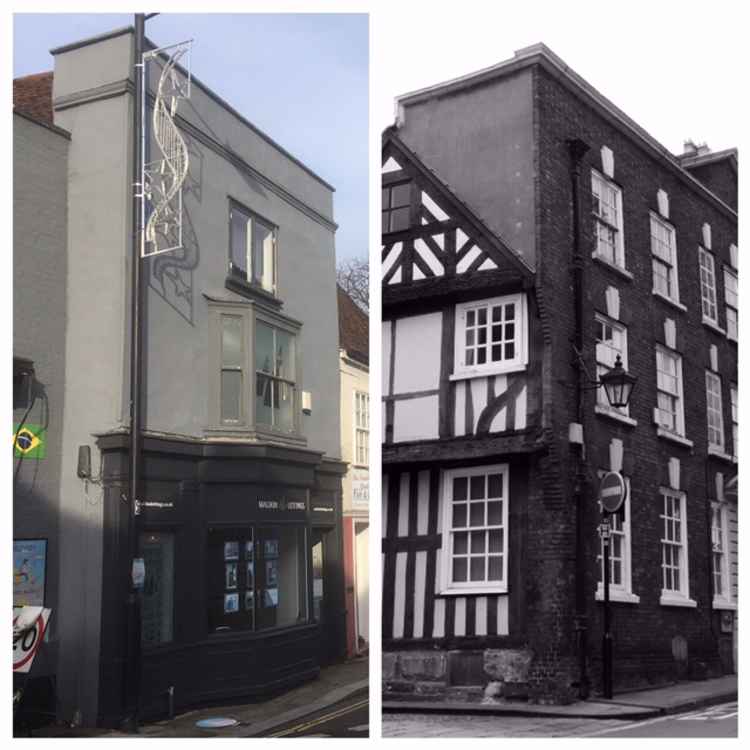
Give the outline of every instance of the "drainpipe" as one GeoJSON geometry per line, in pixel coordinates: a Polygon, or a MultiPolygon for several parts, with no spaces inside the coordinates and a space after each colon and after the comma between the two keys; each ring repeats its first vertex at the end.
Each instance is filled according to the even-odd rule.
{"type": "Polygon", "coordinates": [[[141,230],[143,223],[143,207],[141,196],[143,190],[141,168],[143,153],[141,137],[143,115],[143,94],[142,75],[145,14],[134,14],[134,89],[132,130],[133,170],[132,222],[131,233],[132,253],[131,262],[131,316],[129,480],[130,496],[128,526],[128,580],[126,644],[126,661],[124,667],[124,699],[125,717],[123,725],[131,731],[137,731],[141,672],[141,630],[140,593],[133,582],[133,566],[138,554],[139,509],[138,505],[141,488],[141,440],[142,418],[141,412],[143,301],[141,270],[141,230]]]}
{"type": "MultiPolygon", "coordinates": [[[[576,524],[576,556],[575,613],[574,627],[576,634],[579,668],[578,690],[580,699],[588,699],[590,689],[586,662],[587,654],[587,623],[585,577],[586,570],[584,521],[586,496],[585,445],[582,441],[574,450],[574,493],[576,524]]],[[[581,161],[589,149],[588,145],[579,138],[567,142],[570,156],[573,222],[573,246],[572,263],[575,321],[574,346],[578,353],[583,354],[584,258],[581,245],[581,221],[580,188],[581,161]]],[[[573,360],[576,372],[576,419],[583,430],[585,405],[584,398],[587,377],[580,359],[577,353],[573,360]]]]}

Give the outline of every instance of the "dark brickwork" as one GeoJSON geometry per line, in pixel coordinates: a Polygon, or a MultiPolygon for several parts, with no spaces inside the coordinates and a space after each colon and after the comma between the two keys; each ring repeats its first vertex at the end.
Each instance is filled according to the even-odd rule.
{"type": "MultiPolygon", "coordinates": [[[[632,589],[640,598],[640,604],[614,604],[616,685],[663,681],[679,676],[683,670],[672,654],[672,639],[681,636],[687,640],[688,664],[706,662],[709,672],[719,671],[718,615],[711,616],[710,539],[707,502],[715,496],[713,473],[721,470],[728,478],[737,467],[718,459],[707,460],[705,371],[709,363],[709,345],[716,344],[722,377],[725,442],[731,446],[729,384],[737,381],[737,346],[701,323],[698,250],[703,222],[711,224],[716,271],[720,326],[725,327],[722,265],[729,264],[729,245],[737,242],[736,218],[671,172],[621,131],[605,121],[538,67],[534,91],[539,127],[538,156],[539,290],[549,334],[551,381],[544,386],[552,393],[553,434],[560,443],[556,454],[566,456],[568,423],[575,419],[575,401],[558,380],[572,381],[570,345],[574,324],[569,265],[572,251],[570,165],[566,139],[580,138],[590,146],[581,174],[584,252],[586,260],[584,317],[587,367],[594,373],[594,311],[606,313],[605,290],[610,284],[620,290],[621,321],[628,325],[628,369],[639,377],[629,414],[639,423],[634,428],[594,414],[595,394],[588,394],[584,429],[588,453],[589,495],[585,538],[590,541],[585,555],[591,563],[587,574],[588,610],[591,627],[588,642],[594,681],[598,678],[602,604],[595,603],[598,510],[595,503],[596,469],[608,469],[610,438],[620,438],[624,445],[624,473],[631,478],[632,589]],[[668,484],[667,464],[670,456],[681,460],[681,488],[687,492],[690,595],[699,605],[695,609],[661,606],[661,529],[659,487],[668,484]],[[595,242],[591,217],[590,169],[602,170],[600,148],[606,145],[614,152],[616,183],[622,188],[626,268],[633,276],[632,282],[590,258],[595,242]],[[694,442],[692,450],[657,437],[652,415],[656,400],[655,342],[664,343],[664,321],[668,317],[676,322],[677,348],[683,358],[686,437],[694,442]],[[680,300],[688,309],[683,312],[652,295],[649,210],[657,211],[657,191],[661,188],[670,195],[670,220],[676,228],[680,300]]],[[[562,570],[574,528],[565,533],[565,521],[573,522],[572,504],[566,491],[564,500],[572,512],[555,518],[551,534],[545,534],[546,556],[559,558],[555,564],[562,570]]],[[[555,618],[560,592],[551,573],[543,577],[544,599],[551,599],[545,620],[562,646],[570,640],[565,628],[571,617],[555,618]]],[[[545,504],[559,502],[559,491],[545,497],[545,504]]],[[[560,487],[570,480],[557,466],[560,487]]]]}

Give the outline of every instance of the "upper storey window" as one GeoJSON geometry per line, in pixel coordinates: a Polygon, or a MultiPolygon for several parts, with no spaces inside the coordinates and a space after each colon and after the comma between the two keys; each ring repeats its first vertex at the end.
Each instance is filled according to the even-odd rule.
{"type": "Polygon", "coordinates": [[[256,423],[286,432],[295,432],[296,400],[296,370],[295,337],[291,332],[258,320],[255,329],[255,367],[256,371],[255,410],[256,423]]]}
{"type": "Polygon", "coordinates": [[[592,170],[592,184],[593,210],[595,218],[596,247],[595,254],[609,263],[621,268],[625,268],[623,230],[622,205],[622,193],[620,188],[597,172],[592,170]]]}
{"type": "Polygon", "coordinates": [[[703,319],[718,325],[715,269],[713,256],[701,247],[699,253],[700,282],[703,319]]]}
{"type": "Polygon", "coordinates": [[[276,228],[268,222],[236,204],[232,203],[230,207],[230,273],[271,294],[276,295],[276,228]]]}
{"type": "Polygon", "coordinates": [[[506,296],[460,304],[456,308],[455,353],[454,377],[468,377],[512,371],[522,369],[527,364],[527,317],[525,296],[520,294],[506,296]]]}
{"type": "Polygon", "coordinates": [[[736,273],[726,267],[724,269],[724,293],[726,309],[726,321],[727,337],[736,341],[738,337],[738,279],[736,273]]]}
{"type": "Polygon", "coordinates": [[[410,207],[411,183],[404,182],[382,188],[382,234],[408,229],[410,225],[410,207]]]}
{"type": "Polygon", "coordinates": [[[652,256],[653,288],[654,292],[675,302],[679,302],[675,229],[671,225],[655,215],[651,213],[650,220],[651,248],[652,256]]]}

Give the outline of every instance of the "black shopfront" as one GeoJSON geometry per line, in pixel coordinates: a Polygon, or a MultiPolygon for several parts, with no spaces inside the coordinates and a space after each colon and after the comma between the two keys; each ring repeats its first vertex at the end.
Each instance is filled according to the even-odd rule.
{"type": "MultiPolygon", "coordinates": [[[[323,458],[319,452],[281,446],[194,441],[146,437],[143,445],[145,492],[138,520],[139,553],[145,572],[141,597],[141,641],[140,716],[149,718],[215,701],[263,698],[318,675],[321,665],[344,657],[345,631],[341,520],[341,477],[346,465],[323,458]]],[[[127,435],[116,434],[98,438],[103,457],[104,509],[104,579],[100,649],[99,724],[112,726],[122,719],[128,631],[125,605],[131,572],[128,554],[127,493],[127,435]]]]}

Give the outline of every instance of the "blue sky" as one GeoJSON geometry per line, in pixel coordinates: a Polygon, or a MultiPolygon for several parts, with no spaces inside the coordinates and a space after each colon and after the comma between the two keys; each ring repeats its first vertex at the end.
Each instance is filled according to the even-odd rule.
{"type": "MultiPolygon", "coordinates": [[[[232,105],[240,113],[337,189],[334,198],[335,219],[339,225],[336,240],[337,258],[368,257],[368,22],[365,14],[162,14],[146,21],[146,35],[160,47],[193,37],[192,68],[194,75],[232,105]]],[[[13,77],[54,69],[52,48],[133,23],[133,14],[14,14],[13,77]]]]}

